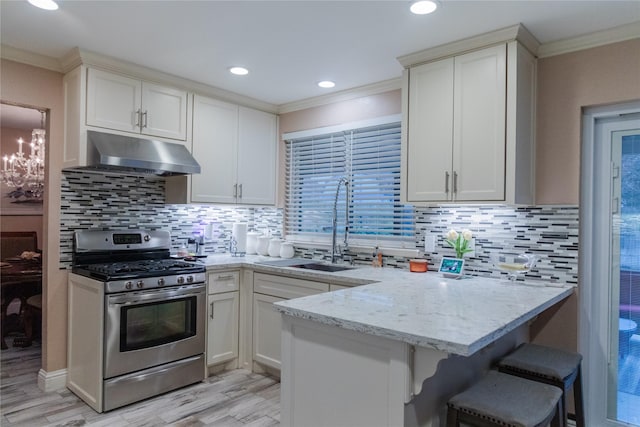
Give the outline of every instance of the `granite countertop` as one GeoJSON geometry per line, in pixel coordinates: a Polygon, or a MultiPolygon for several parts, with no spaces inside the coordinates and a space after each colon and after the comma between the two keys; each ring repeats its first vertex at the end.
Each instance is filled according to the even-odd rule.
{"type": "Polygon", "coordinates": [[[274,258],[255,256],[236,258],[226,255],[216,255],[207,257],[205,264],[211,269],[246,267],[260,271],[334,283],[352,284],[353,288],[309,296],[276,303],[275,308],[287,315],[408,343],[413,345],[436,349],[452,354],[469,356],[530,320],[551,306],[569,297],[574,291],[573,286],[553,284],[537,281],[513,283],[503,279],[481,278],[446,279],[436,272],[411,273],[407,270],[364,266],[349,270],[331,273],[258,264],[274,258]]]}

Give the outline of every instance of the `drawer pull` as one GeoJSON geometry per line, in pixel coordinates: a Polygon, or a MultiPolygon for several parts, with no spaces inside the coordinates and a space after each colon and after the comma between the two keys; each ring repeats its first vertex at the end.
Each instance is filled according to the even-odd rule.
{"type": "Polygon", "coordinates": [[[228,275],[223,275],[216,277],[215,281],[216,280],[225,280],[234,279],[235,277],[234,275],[230,274],[228,275]]]}

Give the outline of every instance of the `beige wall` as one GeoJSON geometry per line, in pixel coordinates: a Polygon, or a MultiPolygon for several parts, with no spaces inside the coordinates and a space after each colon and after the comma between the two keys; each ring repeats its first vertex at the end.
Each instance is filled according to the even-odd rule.
{"type": "Polygon", "coordinates": [[[623,102],[640,98],[640,39],[636,39],[566,54],[540,59],[538,63],[537,136],[537,168],[536,175],[537,195],[536,199],[538,204],[578,204],[579,196],[579,171],[581,123],[581,112],[583,107],[623,102]]]}
{"type": "Polygon", "coordinates": [[[62,163],[63,120],[63,97],[62,74],[2,59],[0,63],[0,97],[2,101],[48,110],[48,137],[46,190],[44,206],[45,215],[43,237],[40,244],[44,252],[43,305],[43,359],[42,366],[45,371],[52,372],[66,367],[67,283],[66,272],[59,270],[60,171],[62,163]]]}

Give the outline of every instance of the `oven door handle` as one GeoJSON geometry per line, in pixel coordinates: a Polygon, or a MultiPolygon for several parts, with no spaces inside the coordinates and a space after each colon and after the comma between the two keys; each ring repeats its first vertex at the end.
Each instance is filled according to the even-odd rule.
{"type": "Polygon", "coordinates": [[[204,285],[199,291],[192,289],[187,290],[163,291],[153,291],[146,294],[144,293],[137,293],[134,295],[129,294],[113,295],[108,297],[108,304],[111,306],[116,306],[131,305],[141,303],[147,303],[160,302],[195,296],[202,296],[204,293],[204,285]]]}

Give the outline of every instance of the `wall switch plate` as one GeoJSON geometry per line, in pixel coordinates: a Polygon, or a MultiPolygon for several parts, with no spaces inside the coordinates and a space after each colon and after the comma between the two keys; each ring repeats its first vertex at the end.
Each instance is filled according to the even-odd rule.
{"type": "Polygon", "coordinates": [[[426,236],[425,234],[425,249],[424,247],[425,252],[435,252],[435,243],[436,237],[432,235],[427,234],[426,236]]]}

